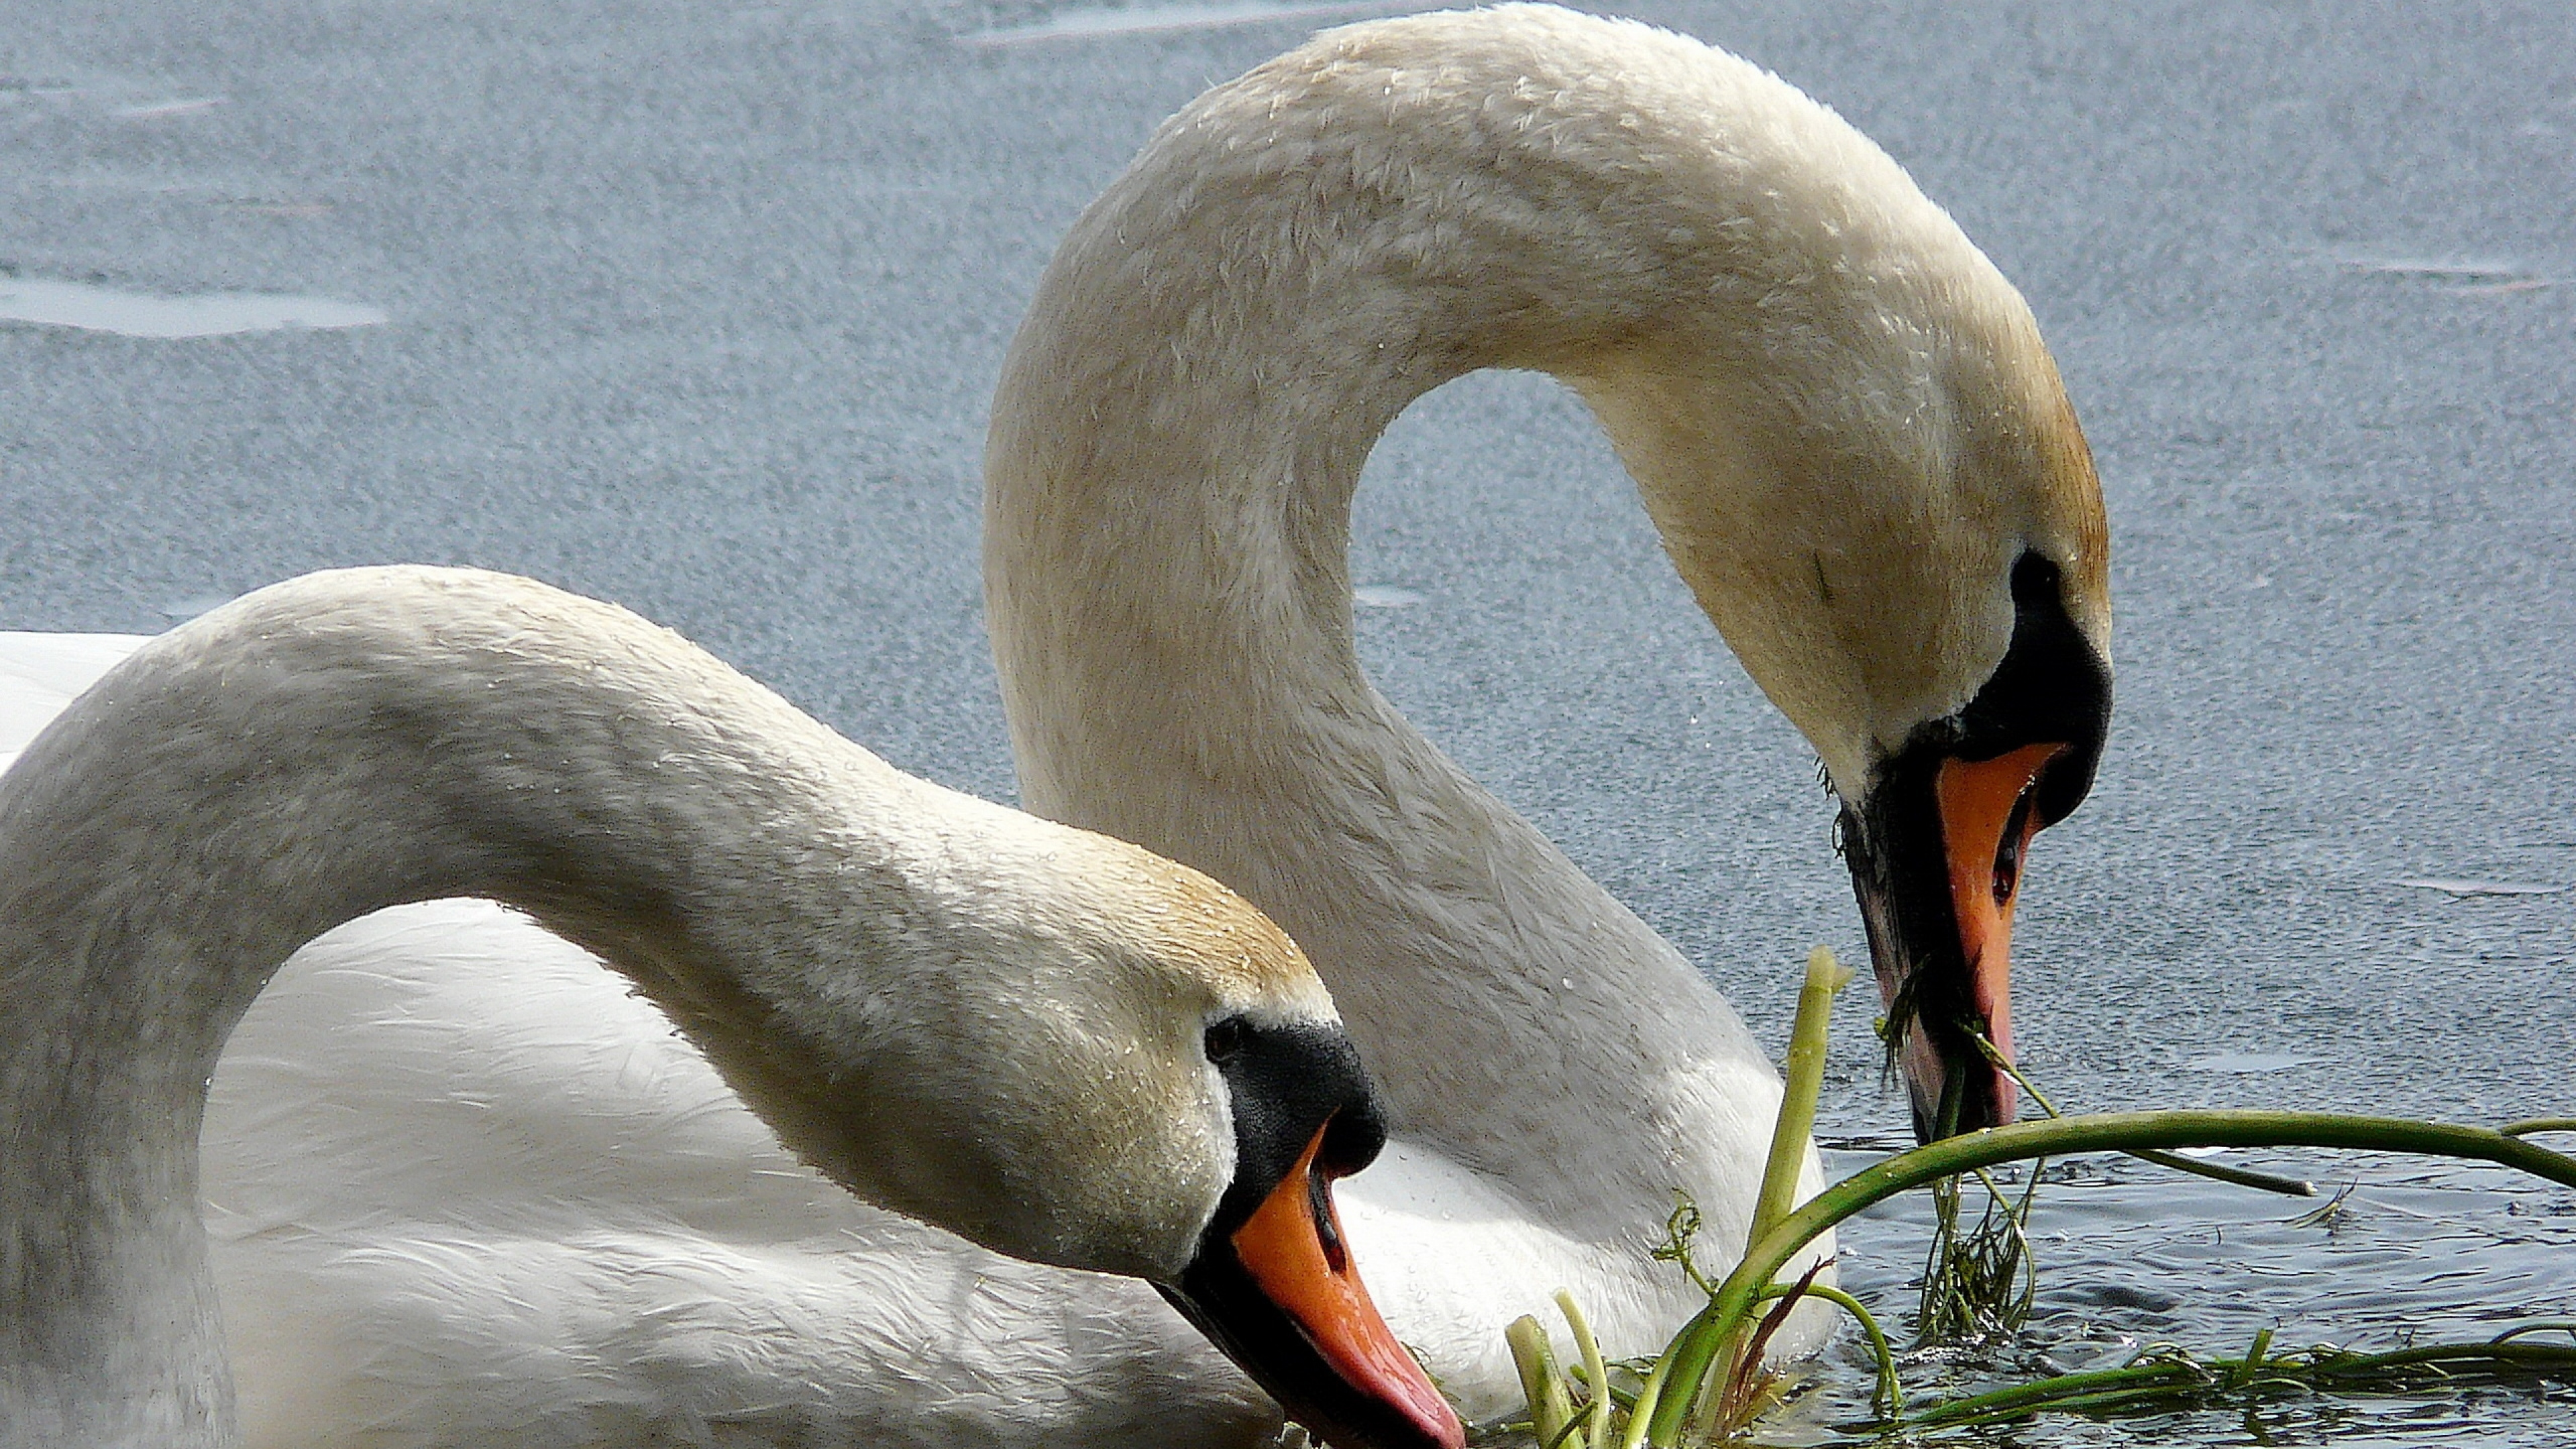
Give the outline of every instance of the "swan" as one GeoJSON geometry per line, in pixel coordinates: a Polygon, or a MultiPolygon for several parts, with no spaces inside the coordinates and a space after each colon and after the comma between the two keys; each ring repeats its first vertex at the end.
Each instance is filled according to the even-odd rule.
{"type": "Polygon", "coordinates": [[[255,592],[141,649],[60,716],[0,782],[0,1175],[0,1423],[10,1444],[173,1448],[233,1442],[220,1331],[196,1208],[196,1139],[208,1078],[233,1022],[296,946],[342,922],[403,901],[468,894],[508,902],[596,952],[679,1025],[802,1158],[835,1182],[1012,1257],[1150,1280],[1316,1428],[1343,1444],[1460,1444],[1458,1421],[1375,1315],[1338,1235],[1328,1184],[1372,1158],[1381,1138],[1366,1078],[1322,988],[1289,939],[1219,884],[1134,847],[1022,815],[897,772],[693,647],[625,612],[506,574],[381,567],[313,575],[255,592]]]}
{"type": "MultiPolygon", "coordinates": [[[[1013,346],[991,420],[987,599],[1027,806],[1193,863],[1276,915],[1318,965],[1379,1087],[1391,1141],[1338,1198],[1379,1309],[1473,1417],[1516,1402],[1498,1327],[1571,1287],[1615,1355],[1645,1351],[1697,1304],[1670,1266],[1647,1260],[1679,1188],[1700,1202],[1711,1247],[1739,1242],[1777,1079],[1731,1010],[1667,945],[1409,729],[1363,679],[1350,651],[1345,511],[1369,444],[1413,396],[1479,366],[1548,369],[1592,405],[1699,604],[1822,759],[1919,1129],[2002,1120],[2012,1103],[1963,1030],[2010,1044],[2008,930],[2029,837],[2081,801],[2109,719],[2107,539],[2097,481],[2054,367],[2018,294],[1893,162],[1822,107],[1742,60],[1646,26],[1520,5],[1334,30],[1194,102],[1074,228],[1013,346]]],[[[248,1443],[313,1446],[356,1424],[380,1442],[544,1447],[623,1442],[1254,1444],[1278,1410],[1139,1283],[1022,1264],[842,1195],[787,1156],[709,1071],[571,946],[487,905],[438,901],[356,921],[300,952],[237,1030],[209,1098],[203,1186],[248,1443]]],[[[116,642],[25,640],[32,715],[116,642]]]]}
{"type": "Polygon", "coordinates": [[[2086,793],[2109,713],[2107,530],[2096,475],[2059,377],[2020,295],[1893,161],[1823,107],[1750,64],[1671,33],[1536,5],[1388,20],[1330,32],[1191,102],[1079,219],[1044,273],[1001,375],[986,451],[986,608],[1027,809],[1148,846],[1229,883],[1291,931],[1329,984],[1387,1099],[1390,1149],[1345,1209],[1390,1322],[1478,1416],[1515,1402],[1510,1362],[1492,1330],[1572,1284],[1613,1357],[1653,1351],[1702,1300],[1651,1254],[1680,1188],[1703,1210],[1709,1243],[1743,1244],[1779,1094],[1772,1067],[1728,1005],[1672,948],[1407,724],[1363,676],[1353,645],[1348,513],[1362,465],[1381,431],[1420,394],[1482,367],[1547,371],[1584,399],[1634,480],[1674,565],[1732,650],[1821,758],[1920,1134],[2009,1121],[2014,1093],[1970,1033],[2011,1051],[2008,933],[2028,840],[2086,793]]]}

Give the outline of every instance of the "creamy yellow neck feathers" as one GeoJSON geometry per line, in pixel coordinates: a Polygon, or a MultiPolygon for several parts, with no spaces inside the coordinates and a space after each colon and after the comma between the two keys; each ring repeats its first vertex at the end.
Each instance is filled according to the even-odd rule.
{"type": "MultiPolygon", "coordinates": [[[[1558,374],[1589,400],[1638,482],[1679,568],[1753,675],[1800,727],[1848,792],[1914,725],[1962,706],[2003,657],[2013,621],[2006,576],[2026,548],[2060,562],[2072,617],[2105,644],[2104,526],[2084,444],[2026,305],[1988,261],[1884,153],[1822,106],[1747,62],[1652,28],[1520,5],[1473,16],[1425,15],[1332,32],[1202,97],[1173,119],[1076,227],[1051,266],[1007,366],[988,461],[988,590],[1007,679],[1079,696],[1082,653],[1203,660],[1163,674],[1204,683],[1210,711],[1265,686],[1225,661],[1264,647],[1275,681],[1305,697],[1356,692],[1344,558],[1348,496],[1374,437],[1416,395],[1480,366],[1534,367],[1558,374]]],[[[1070,702],[1014,704],[1024,757],[1052,769],[1038,714],[1070,702]]]]}

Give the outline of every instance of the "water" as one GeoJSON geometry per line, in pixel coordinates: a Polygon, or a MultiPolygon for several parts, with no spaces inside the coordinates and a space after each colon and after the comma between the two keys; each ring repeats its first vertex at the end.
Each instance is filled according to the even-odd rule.
{"type": "Polygon", "coordinates": [[[325,298],[282,294],[227,292],[164,296],[114,289],[93,284],[35,278],[0,277],[0,322],[64,327],[138,338],[185,339],[293,329],[325,330],[382,325],[389,319],[382,309],[325,298]]]}
{"type": "Polygon", "coordinates": [[[1392,0],[1324,0],[1320,3],[1279,3],[1275,0],[1209,0],[1205,3],[1143,4],[1101,7],[1067,6],[1031,23],[975,31],[958,37],[961,45],[984,48],[1124,36],[1146,36],[1254,25],[1302,24],[1309,29],[1403,10],[1435,7],[1392,0]]]}
{"type": "MultiPolygon", "coordinates": [[[[2040,1288],[2031,1321],[2013,1343],[1964,1362],[1912,1355],[1904,1374],[1911,1394],[1971,1392],[2051,1372],[2111,1367],[2151,1344],[2174,1343],[2204,1355],[2242,1356],[2258,1331],[2273,1329],[2272,1355],[2328,1344],[2364,1351],[2486,1338],[2529,1318],[2567,1319],[2576,1308],[2576,1193],[2502,1169],[2377,1154],[2227,1152],[2225,1162],[2314,1179],[2337,1206],[2232,1188],[2115,1156],[2077,1159],[2048,1166],[2031,1226],[2040,1288]]],[[[2102,1420],[2058,1415],[1951,1437],[2052,1449],[2134,1444],[2404,1446],[2439,1444],[2563,1446],[2576,1436],[2576,1376],[2454,1393],[2274,1399],[2249,1413],[2243,1406],[2102,1420]]],[[[1910,1316],[1931,1224],[1926,1195],[1910,1193],[1864,1212],[1842,1232],[1842,1281],[1899,1337],[1910,1316]]],[[[1764,1443],[1834,1443],[1829,1425],[1866,1419],[1871,1369],[1853,1345],[1828,1368],[1825,1385],[1766,1429],[1764,1443]]],[[[1877,1150],[1828,1149],[1828,1177],[1844,1177],[1878,1159],[1877,1150]]]]}
{"type": "MultiPolygon", "coordinates": [[[[999,358],[1051,247],[1163,115],[1347,7],[781,0],[763,5],[278,5],[22,0],[0,28],[0,261],[24,277],[120,279],[123,292],[366,299],[400,324],[259,334],[205,347],[64,326],[0,327],[0,627],[150,631],[209,601],[311,568],[406,559],[503,567],[625,603],[696,638],[902,766],[1002,799],[1013,780],[979,615],[977,464],[999,358]]],[[[2027,293],[2063,367],[2101,466],[2113,520],[2119,709],[2094,800],[2035,848],[2015,953],[2024,1060],[2069,1109],[2287,1105],[2485,1121],[2576,1110],[2576,409],[2576,61],[2559,4],[2072,6],[1645,1],[1619,7],[1727,44],[1811,90],[1887,146],[2027,293]]],[[[1389,697],[1707,970],[1776,1046],[1809,944],[1859,957],[1860,932],[1806,751],[1695,613],[1581,405],[1542,381],[1489,375],[1426,397],[1381,448],[1357,502],[1356,633],[1389,697]]],[[[2340,1232],[2283,1228],[2298,1206],[2113,1165],[2047,1195],[2039,1342],[2070,1359],[2160,1334],[2229,1354],[2278,1313],[2284,1341],[2381,1341],[2474,1303],[2570,1314],[2564,1198],[2475,1197],[2479,1173],[2374,1162],[2340,1232]]],[[[2284,1442],[2569,1444],[2567,1407],[2484,1393],[2472,1400],[2344,1406],[2262,1432],[2284,1442]]],[[[1854,1001],[1828,1069],[1825,1131],[1849,1141],[1903,1125],[1854,1001]]],[[[2260,1443],[2239,1417],[2217,1414],[1991,1436],[2035,1445],[2260,1443]]],[[[1906,1204],[1855,1227],[1848,1278],[1900,1313],[1914,1262],[1906,1204]]]]}
{"type": "Polygon", "coordinates": [[[1396,585],[1364,584],[1354,588],[1353,597],[1356,607],[1377,609],[1408,608],[1425,602],[1425,596],[1417,591],[1396,585]]]}

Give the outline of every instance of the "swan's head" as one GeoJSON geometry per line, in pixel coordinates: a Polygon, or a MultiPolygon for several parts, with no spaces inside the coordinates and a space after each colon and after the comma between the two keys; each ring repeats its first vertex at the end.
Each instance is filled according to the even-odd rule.
{"type": "Polygon", "coordinates": [[[1930,457],[1817,450],[1803,437],[1761,462],[1739,459],[1731,436],[1716,461],[1683,445],[1644,459],[1632,452],[1671,557],[1756,681],[1807,736],[1840,807],[1837,841],[1853,876],[1887,1013],[1890,1061],[1902,1071],[1923,1140],[2013,1120],[2009,935],[2032,836],[2069,815],[2088,793],[2107,728],[2111,701],[2105,540],[2101,502],[2087,455],[2041,354],[2049,407],[1980,409],[1954,422],[1960,435],[1930,457]]]}
{"type": "MultiPolygon", "coordinates": [[[[1890,1024],[1890,1058],[1904,1071],[1922,1136],[2010,1121],[2015,1092],[1976,1037],[2010,1058],[2009,932],[2030,836],[2072,812],[2088,790],[2110,713],[2108,535],[2098,480],[2057,371],[2020,294],[1888,156],[1826,109],[1748,64],[1683,39],[1629,29],[1615,37],[1627,63],[1565,79],[1553,105],[1593,108],[1599,156],[1583,162],[1601,301],[1517,344],[1523,358],[1566,377],[1586,396],[1619,449],[1678,569],[1751,675],[1812,743],[1842,809],[1839,831],[1865,917],[1890,1024]]],[[[1532,15],[1540,23],[1606,44],[1609,28],[1532,15]]]]}
{"type": "Polygon", "coordinates": [[[2109,718],[2107,534],[2098,481],[2056,372],[2017,293],[1872,149],[1903,215],[1876,219],[1878,231],[1908,233],[1899,247],[1859,226],[1796,239],[1815,249],[1807,276],[1769,297],[1767,327],[1717,306],[1597,362],[1580,382],[1637,478],[1672,560],[1755,680],[1807,736],[1841,805],[1839,836],[1863,910],[1889,1023],[1890,1056],[1905,1078],[1924,1139],[2012,1120],[2014,1085],[1979,1037],[2008,1062],[2012,1049],[2008,939],[2030,836],[2068,815],[2088,791],[2109,718]]]}
{"type": "MultiPolygon", "coordinates": [[[[1018,1258],[1148,1279],[1307,1428],[1340,1445],[1457,1446],[1459,1421],[1373,1308],[1341,1231],[1330,1185],[1374,1160],[1385,1139],[1374,1091],[1325,989],[1296,945],[1269,919],[1218,882],[1141,849],[922,786],[945,800],[931,864],[890,897],[862,884],[872,949],[910,957],[909,986],[798,1011],[798,1033],[827,1066],[798,1114],[765,1113],[798,1126],[799,1150],[852,1188],[1018,1258]]],[[[816,980],[850,979],[819,961],[816,980]]]]}

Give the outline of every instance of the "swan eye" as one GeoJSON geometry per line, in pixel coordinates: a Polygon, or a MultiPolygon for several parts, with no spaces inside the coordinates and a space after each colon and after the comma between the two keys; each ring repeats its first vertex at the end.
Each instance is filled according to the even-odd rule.
{"type": "Polygon", "coordinates": [[[1226,1018],[1207,1027],[1204,1046],[1206,1057],[1212,1064],[1223,1066],[1241,1057],[1248,1043],[1250,1028],[1242,1018],[1226,1018]]]}

